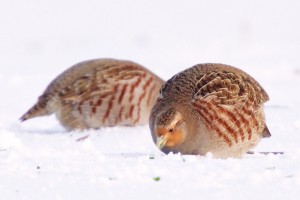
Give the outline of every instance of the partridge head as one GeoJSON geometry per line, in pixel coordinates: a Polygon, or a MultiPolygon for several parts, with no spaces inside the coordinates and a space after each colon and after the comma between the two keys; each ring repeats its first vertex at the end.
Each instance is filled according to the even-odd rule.
{"type": "Polygon", "coordinates": [[[158,92],[164,81],[154,74],[139,64],[130,61],[111,59],[96,59],[79,63],[69,68],[52,81],[40,97],[35,105],[21,117],[21,121],[40,116],[48,115],[55,113],[58,119],[63,126],[69,130],[107,127],[112,126],[130,126],[147,124],[151,109],[157,97],[158,92]]]}
{"type": "Polygon", "coordinates": [[[179,73],[165,83],[160,90],[160,94],[151,112],[149,124],[153,140],[159,149],[166,153],[172,152],[186,154],[204,155],[210,151],[216,157],[222,158],[233,157],[239,157],[252,148],[259,142],[262,137],[269,137],[270,134],[266,125],[263,108],[263,103],[269,99],[267,94],[264,90],[251,76],[240,70],[231,66],[220,64],[200,64],[194,66],[179,73]]]}

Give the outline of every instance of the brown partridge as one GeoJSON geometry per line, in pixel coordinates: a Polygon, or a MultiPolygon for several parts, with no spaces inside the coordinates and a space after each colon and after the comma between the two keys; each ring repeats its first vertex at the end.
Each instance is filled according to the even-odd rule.
{"type": "Polygon", "coordinates": [[[21,118],[22,121],[39,116],[48,115],[55,113],[58,119],[63,126],[69,130],[95,128],[115,126],[130,126],[147,124],[149,119],[150,112],[159,93],[159,90],[164,81],[152,73],[142,66],[133,62],[113,59],[97,59],[79,63],[69,68],[52,81],[41,96],[39,98],[37,103],[26,113],[21,118]]]}
{"type": "Polygon", "coordinates": [[[209,152],[216,158],[239,157],[252,148],[259,142],[261,138],[271,136],[266,125],[263,108],[263,103],[268,101],[269,97],[263,88],[250,76],[246,73],[238,69],[231,66],[220,64],[198,64],[179,73],[166,82],[160,91],[160,95],[151,112],[149,123],[153,140],[162,151],[166,153],[172,152],[177,153],[199,155],[204,155],[209,152]]]}

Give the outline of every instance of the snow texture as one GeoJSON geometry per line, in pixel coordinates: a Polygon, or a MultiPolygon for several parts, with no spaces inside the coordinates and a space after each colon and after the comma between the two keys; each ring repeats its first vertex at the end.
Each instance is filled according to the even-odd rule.
{"type": "Polygon", "coordinates": [[[292,0],[240,1],[236,0],[220,1],[188,0],[184,1],[168,0],[161,1],[131,0],[124,1],[108,0],[27,0],[1,0],[0,13],[0,92],[0,200],[34,200],[127,199],[253,199],[257,200],[274,199],[298,199],[300,195],[300,88],[300,22],[300,1],[292,0]],[[252,75],[263,86],[270,96],[270,100],[265,106],[267,123],[272,137],[264,140],[252,151],[283,151],[284,155],[262,155],[257,153],[245,156],[241,159],[212,159],[210,155],[204,157],[175,154],[163,155],[153,144],[148,126],[129,128],[114,127],[80,132],[66,132],[59,124],[54,116],[38,118],[21,123],[17,120],[37,99],[52,79],[68,67],[83,60],[105,57],[128,59],[142,64],[166,80],[178,72],[197,63],[214,62],[228,64],[238,67],[252,75]]]}

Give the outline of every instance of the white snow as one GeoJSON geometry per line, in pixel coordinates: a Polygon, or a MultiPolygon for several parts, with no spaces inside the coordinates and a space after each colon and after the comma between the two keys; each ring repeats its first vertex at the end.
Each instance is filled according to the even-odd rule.
{"type": "Polygon", "coordinates": [[[105,199],[294,199],[299,199],[300,193],[300,59],[300,2],[296,0],[240,1],[236,0],[220,1],[138,0],[119,1],[115,0],[48,0],[41,1],[1,0],[0,13],[0,92],[0,199],[6,200],[105,199]],[[59,125],[54,116],[39,118],[20,123],[18,119],[36,100],[53,78],[70,66],[83,60],[108,57],[133,60],[145,66],[165,79],[186,68],[198,63],[213,62],[229,64],[241,68],[257,79],[269,94],[270,100],[266,105],[266,118],[272,137],[262,141],[253,151],[283,151],[284,155],[246,155],[241,159],[212,159],[210,155],[204,157],[173,154],[165,155],[156,149],[152,141],[148,127],[123,128],[119,127],[79,132],[67,132],[59,125]]]}

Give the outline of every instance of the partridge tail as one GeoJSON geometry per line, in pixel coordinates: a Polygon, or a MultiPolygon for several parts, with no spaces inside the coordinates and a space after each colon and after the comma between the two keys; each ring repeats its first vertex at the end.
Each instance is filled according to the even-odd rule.
{"type": "Polygon", "coordinates": [[[40,116],[48,115],[52,113],[46,108],[46,104],[42,103],[39,101],[29,109],[20,119],[21,123],[22,122],[29,119],[40,116]]]}
{"type": "Polygon", "coordinates": [[[265,138],[271,137],[271,134],[267,126],[265,124],[265,128],[262,133],[262,137],[265,138]]]}

